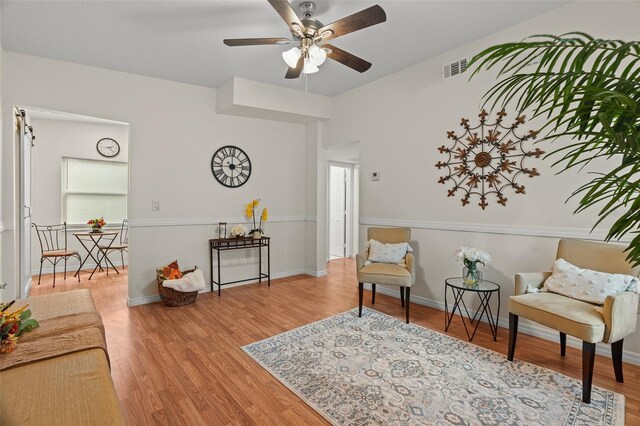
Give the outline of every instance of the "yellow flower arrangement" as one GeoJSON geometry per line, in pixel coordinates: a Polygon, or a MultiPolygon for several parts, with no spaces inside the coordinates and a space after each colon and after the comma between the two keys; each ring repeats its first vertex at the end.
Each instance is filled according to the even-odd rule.
{"type": "Polygon", "coordinates": [[[245,210],[245,215],[247,219],[252,219],[253,223],[253,228],[249,232],[250,235],[256,232],[262,232],[262,223],[268,221],[268,212],[267,208],[263,208],[262,212],[260,216],[259,226],[256,226],[256,220],[255,209],[260,205],[260,199],[254,199],[246,205],[245,210]]]}

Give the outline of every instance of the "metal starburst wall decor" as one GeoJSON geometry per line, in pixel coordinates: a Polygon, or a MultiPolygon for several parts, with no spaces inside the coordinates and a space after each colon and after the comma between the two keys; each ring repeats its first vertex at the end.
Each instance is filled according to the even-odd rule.
{"type": "Polygon", "coordinates": [[[525,115],[519,115],[511,125],[502,125],[507,113],[503,110],[498,113],[495,122],[487,123],[488,113],[483,109],[479,115],[480,123],[474,127],[470,127],[468,119],[462,118],[460,126],[465,130],[461,136],[452,131],[447,132],[447,137],[454,142],[450,147],[443,145],[437,150],[448,157],[446,161],[438,161],[436,168],[445,170],[447,174],[439,178],[438,183],[454,185],[448,192],[449,197],[462,193],[462,206],[469,204],[471,196],[475,195],[479,196],[479,205],[483,210],[487,207],[490,196],[495,196],[499,205],[506,206],[507,199],[504,193],[506,189],[511,188],[518,194],[525,194],[525,186],[517,183],[516,179],[522,175],[526,175],[531,178],[540,175],[536,168],[527,168],[524,164],[527,158],[533,157],[537,158],[546,153],[538,148],[531,150],[525,149],[525,142],[534,141],[538,133],[532,130],[522,136],[518,135],[517,129],[525,123],[525,115]]]}

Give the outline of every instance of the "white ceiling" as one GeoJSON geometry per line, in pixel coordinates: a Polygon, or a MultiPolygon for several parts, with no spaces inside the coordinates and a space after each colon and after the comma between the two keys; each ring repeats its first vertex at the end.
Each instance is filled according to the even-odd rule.
{"type": "MultiPolygon", "coordinates": [[[[1,6],[2,45],[6,50],[215,88],[234,76],[304,90],[304,78],[292,81],[283,79],[287,68],[279,53],[291,47],[275,46],[227,47],[221,42],[225,38],[265,37],[290,37],[287,27],[266,0],[200,1],[11,1],[3,0],[1,6]]],[[[392,0],[378,2],[387,12],[387,22],[335,39],[331,43],[373,63],[371,70],[361,74],[329,59],[321,68],[321,72],[308,76],[308,91],[333,96],[557,7],[566,2],[533,0],[507,1],[420,1],[392,0]]],[[[318,0],[315,18],[326,24],[373,5],[375,1],[318,0]]],[[[292,0],[295,10],[301,0],[292,0]]]]}

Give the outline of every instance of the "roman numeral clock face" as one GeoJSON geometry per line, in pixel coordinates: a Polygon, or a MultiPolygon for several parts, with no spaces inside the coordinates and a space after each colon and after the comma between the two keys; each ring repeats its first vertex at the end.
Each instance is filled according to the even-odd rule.
{"type": "Polygon", "coordinates": [[[249,178],[251,174],[251,163],[249,158],[243,150],[234,146],[224,146],[217,150],[213,156],[211,162],[211,167],[213,175],[218,182],[227,187],[234,188],[242,186],[249,178]]]}

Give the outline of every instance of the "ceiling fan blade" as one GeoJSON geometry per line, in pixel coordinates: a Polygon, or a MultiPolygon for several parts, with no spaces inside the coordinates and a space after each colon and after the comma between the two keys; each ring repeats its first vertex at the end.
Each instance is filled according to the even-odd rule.
{"type": "Polygon", "coordinates": [[[302,36],[304,32],[305,28],[300,19],[295,12],[287,0],[267,0],[271,5],[282,18],[290,29],[297,35],[302,36]]]}
{"type": "Polygon", "coordinates": [[[384,22],[386,21],[386,14],[382,8],[378,4],[351,15],[334,22],[320,29],[317,33],[322,36],[323,40],[328,40],[384,22]],[[330,31],[330,35],[326,33],[330,31]]]}
{"type": "Polygon", "coordinates": [[[225,45],[234,47],[237,46],[264,45],[281,45],[288,44],[292,41],[285,38],[243,38],[241,39],[224,39],[223,41],[225,45]]]}
{"type": "Polygon", "coordinates": [[[362,73],[368,70],[372,65],[372,64],[352,54],[341,49],[337,48],[332,45],[325,44],[321,47],[327,50],[327,57],[355,70],[362,73]]]}
{"type": "Polygon", "coordinates": [[[293,68],[289,67],[285,76],[286,79],[295,79],[299,77],[303,69],[304,63],[304,56],[300,54],[300,58],[299,58],[295,68],[293,68]]]}

